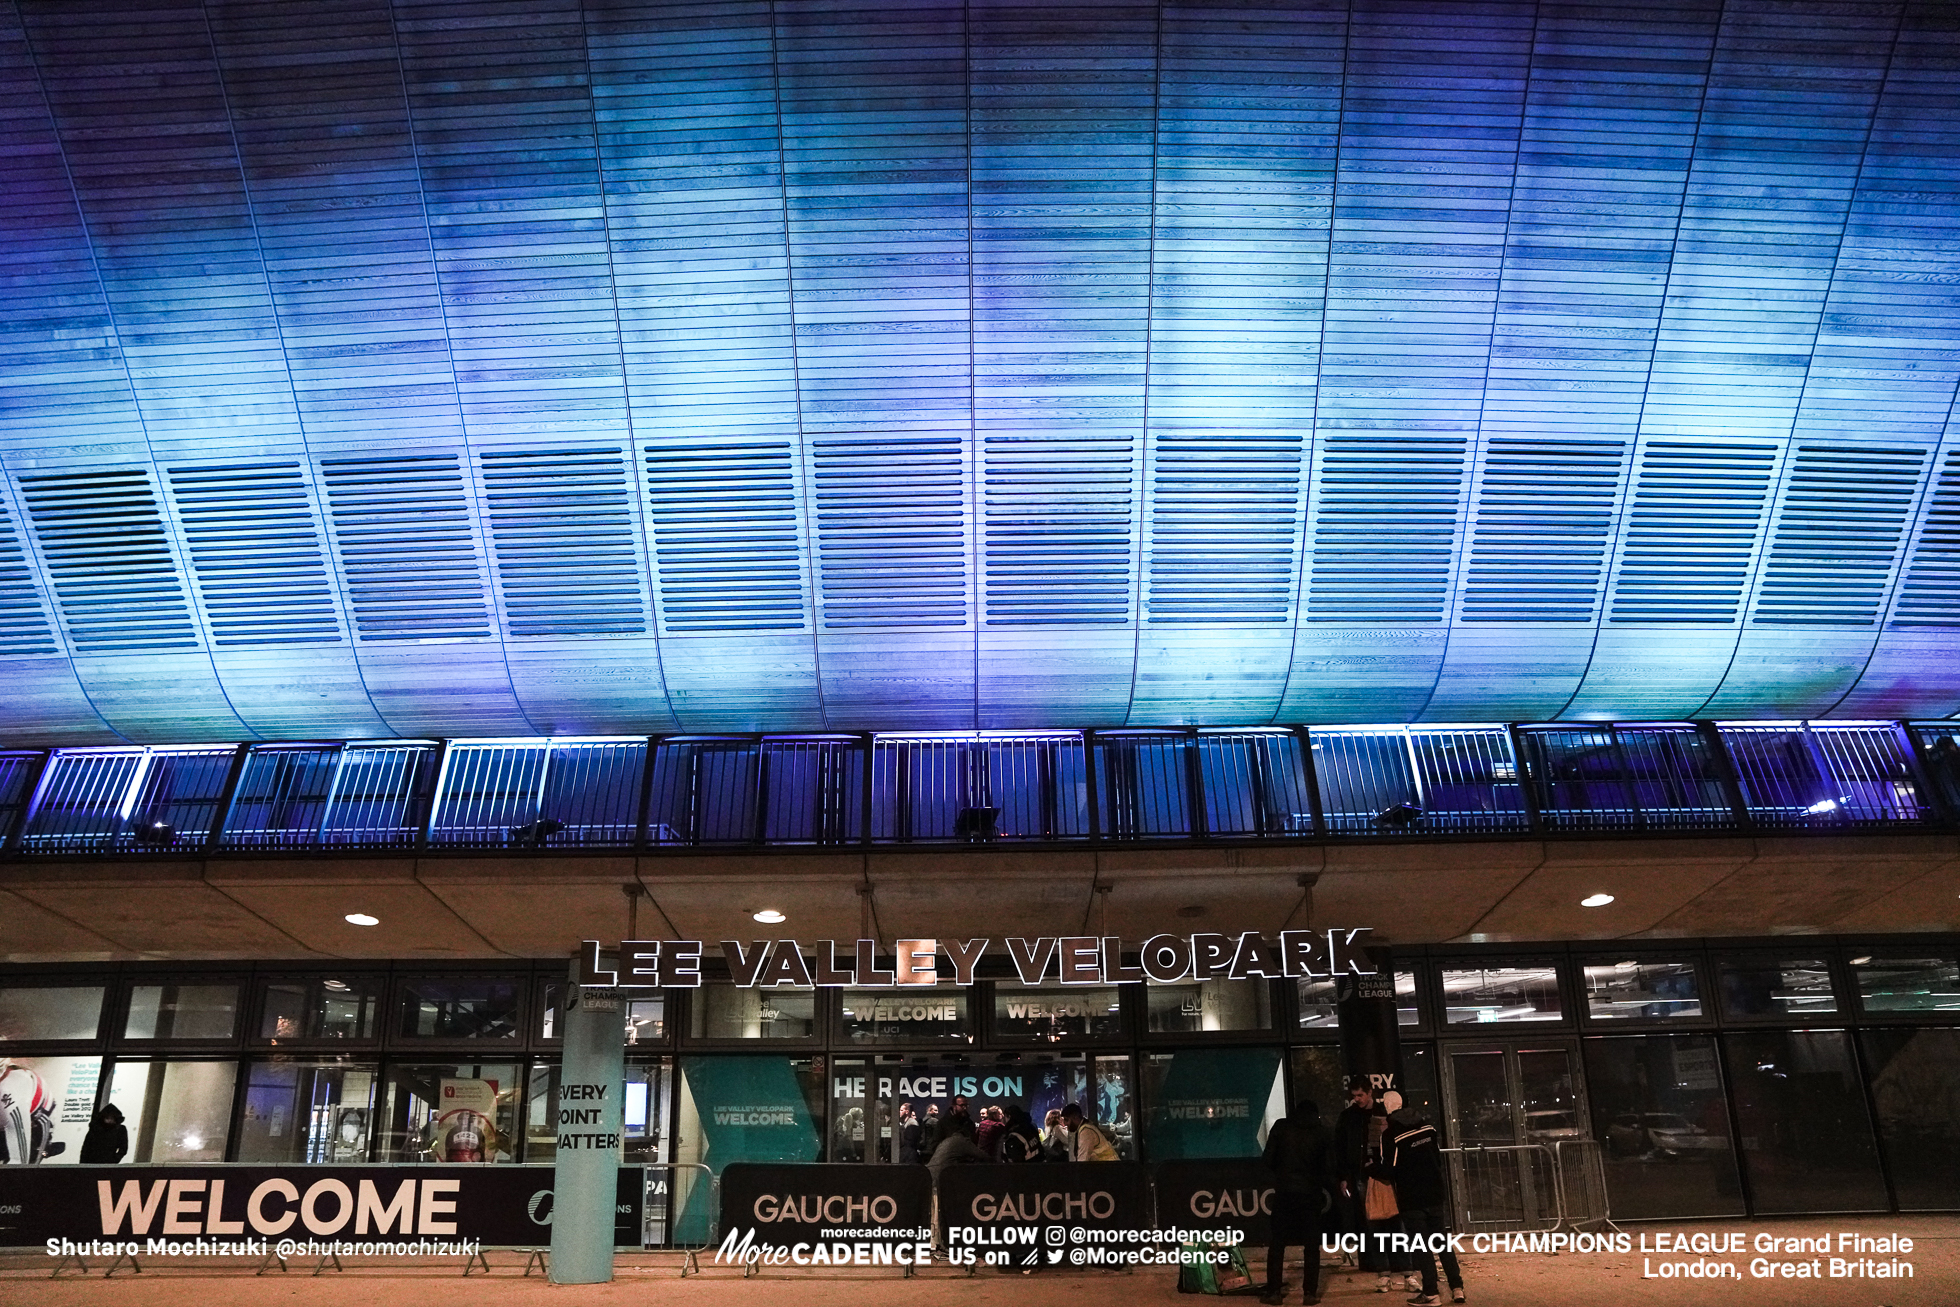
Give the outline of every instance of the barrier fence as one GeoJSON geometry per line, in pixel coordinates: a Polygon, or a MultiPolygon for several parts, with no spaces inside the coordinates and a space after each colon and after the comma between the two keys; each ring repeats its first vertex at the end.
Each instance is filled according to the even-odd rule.
{"type": "MultiPolygon", "coordinates": [[[[946,1171],[935,1186],[923,1167],[885,1164],[728,1164],[720,1174],[703,1162],[621,1166],[616,1225],[619,1248],[682,1253],[681,1276],[701,1273],[700,1254],[746,1236],[748,1246],[797,1240],[832,1247],[896,1239],[956,1264],[1055,1265],[1052,1249],[1106,1246],[1096,1232],[1237,1230],[1251,1247],[1270,1239],[1271,1175],[1256,1158],[1217,1158],[1160,1162],[962,1166],[946,1171]],[[1066,1226],[1065,1238],[1004,1239],[1007,1227],[1066,1226]]],[[[341,1268],[341,1254],[463,1258],[463,1274],[489,1270],[485,1249],[527,1253],[525,1274],[547,1269],[554,1177],[549,1167],[460,1165],[363,1166],[231,1164],[192,1166],[70,1165],[0,1168],[0,1249],[76,1247],[59,1258],[52,1274],[108,1257],[107,1276],[161,1254],[255,1259],[259,1274],[297,1259],[315,1261],[314,1274],[341,1268]]],[[[1610,1223],[1600,1146],[1589,1141],[1445,1150],[1459,1232],[1564,1230],[1610,1223]]],[[[902,1254],[876,1262],[911,1269],[924,1262],[902,1254]]],[[[739,1252],[731,1259],[752,1275],[760,1264],[739,1252]]]]}

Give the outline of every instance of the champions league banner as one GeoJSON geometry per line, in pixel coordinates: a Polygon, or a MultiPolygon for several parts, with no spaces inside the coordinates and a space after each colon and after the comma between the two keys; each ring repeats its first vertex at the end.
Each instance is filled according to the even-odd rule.
{"type": "MultiPolygon", "coordinates": [[[[374,1252],[410,1251],[465,1255],[471,1247],[548,1245],[554,1212],[553,1168],[509,1165],[247,1166],[80,1166],[0,1168],[0,1247],[46,1247],[52,1252],[261,1256],[291,1244],[302,1255],[328,1243],[374,1245],[374,1252]]],[[[638,1248],[642,1242],[643,1169],[631,1166],[620,1170],[615,1201],[615,1240],[621,1246],[638,1248]]]]}

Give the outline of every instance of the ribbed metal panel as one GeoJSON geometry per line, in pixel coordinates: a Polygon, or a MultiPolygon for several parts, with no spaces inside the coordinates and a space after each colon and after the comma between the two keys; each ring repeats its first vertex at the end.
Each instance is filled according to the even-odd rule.
{"type": "Polygon", "coordinates": [[[508,632],[513,636],[612,635],[642,634],[648,627],[644,562],[639,543],[639,506],[627,453],[616,446],[568,449],[483,451],[478,457],[483,486],[483,510],[489,529],[508,632]]]}
{"type": "Polygon", "coordinates": [[[466,482],[457,457],[415,456],[320,460],[335,536],[359,639],[376,641],[486,637],[494,630],[466,482]]]}
{"type": "Polygon", "coordinates": [[[1751,620],[1757,624],[1870,626],[1876,623],[1885,603],[1924,471],[1927,453],[1918,449],[1803,445],[1798,447],[1782,492],[1751,620]]]}
{"type": "Polygon", "coordinates": [[[173,467],[166,472],[177,517],[182,524],[199,599],[217,648],[235,648],[340,642],[343,638],[331,568],[326,555],[318,512],[301,464],[292,461],[203,467],[173,467]]]}
{"type": "Polygon", "coordinates": [[[132,468],[112,471],[22,475],[19,479],[22,501],[30,517],[70,644],[82,652],[149,652],[197,648],[201,642],[187,603],[187,591],[148,471],[132,468]]]}

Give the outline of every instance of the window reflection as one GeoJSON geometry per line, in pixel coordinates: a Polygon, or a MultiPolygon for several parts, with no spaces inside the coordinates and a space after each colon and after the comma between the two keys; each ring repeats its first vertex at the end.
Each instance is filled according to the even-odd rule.
{"type": "Polygon", "coordinates": [[[1960,1105],[1955,1102],[1956,1086],[1960,1086],[1960,1029],[1891,1028],[1861,1032],[1874,1110],[1899,1207],[1904,1210],[1939,1210],[1960,1207],[1960,1188],[1956,1188],[1955,1176],[1960,1174],[1960,1105]]]}
{"type": "Polygon", "coordinates": [[[237,1070],[235,1061],[117,1061],[107,1099],[123,1110],[131,1146],[126,1162],[215,1162],[224,1160],[237,1070]]]}
{"type": "Polygon", "coordinates": [[[1595,1136],[1604,1143],[1606,1180],[1613,1213],[1635,1219],[1741,1214],[1743,1205],[1713,1036],[1651,1035],[1586,1040],[1584,1054],[1595,1136]]]}
{"type": "Polygon", "coordinates": [[[1852,965],[1863,1011],[1870,1014],[1890,1012],[1927,1012],[1960,1010],[1960,964],[1952,957],[1865,957],[1852,959],[1852,965]]]}
{"type": "Polygon", "coordinates": [[[380,977],[347,976],[271,981],[263,989],[259,1038],[276,1042],[303,1040],[369,1040],[375,1037],[383,983],[380,977]]]}
{"type": "Polygon", "coordinates": [[[520,986],[515,979],[416,979],[404,984],[396,1033],[404,1037],[435,1040],[516,1039],[520,1033],[519,1020],[520,986]]]}
{"type": "Polygon", "coordinates": [[[1594,1020],[1690,1018],[1702,1015],[1695,965],[1691,962],[1625,961],[1585,965],[1583,971],[1589,1018],[1594,1020]]]}
{"type": "Polygon", "coordinates": [[[244,1108],[239,1125],[238,1161],[258,1162],[357,1163],[367,1160],[378,1068],[374,1064],[337,1061],[306,1062],[282,1059],[254,1064],[248,1069],[244,1108]]]}
{"type": "Polygon", "coordinates": [[[995,1033],[1002,1039],[1048,1042],[1119,1035],[1122,1031],[1120,994],[1116,987],[1028,986],[1016,982],[1002,981],[994,984],[993,1001],[995,1033]]]}
{"type": "Polygon", "coordinates": [[[1263,980],[1225,980],[1146,986],[1147,1029],[1154,1033],[1218,1032],[1262,1030],[1271,1027],[1270,986],[1263,980]]]}
{"type": "Polygon", "coordinates": [[[1834,1014],[1838,1009],[1827,961],[1818,958],[1798,959],[1746,955],[1720,962],[1719,983],[1724,1016],[1739,1019],[1758,1017],[1802,1017],[1834,1014]]]}
{"type": "Polygon", "coordinates": [[[97,986],[0,987],[0,1041],[45,1040],[94,1040],[97,1036],[105,989],[97,986]]]}
{"type": "Polygon", "coordinates": [[[133,986],[124,1035],[129,1039],[223,1040],[233,1036],[240,988],[234,984],[165,984],[133,986]]]}
{"type": "Polygon", "coordinates": [[[1750,1031],[1729,1032],[1725,1041],[1741,1147],[1757,1213],[1833,1210],[1882,1210],[1887,1204],[1871,1126],[1846,1031],[1750,1031]]]}
{"type": "Polygon", "coordinates": [[[1499,1023],[1562,1020],[1562,1012],[1555,966],[1446,969],[1442,972],[1446,1024],[1499,1023]]]}
{"type": "Polygon", "coordinates": [[[691,992],[689,1034],[694,1039],[723,1040],[747,1039],[808,1040],[817,1037],[815,995],[812,991],[776,990],[711,983],[691,992]]]}
{"type": "Polygon", "coordinates": [[[840,1019],[843,1035],[853,1043],[972,1042],[968,1016],[968,995],[965,990],[936,987],[908,993],[904,990],[845,989],[840,992],[840,1019]]]}
{"type": "Polygon", "coordinates": [[[513,1063],[391,1065],[387,1074],[384,1126],[378,1140],[378,1160],[432,1162],[508,1162],[516,1160],[517,1066],[513,1063]]]}

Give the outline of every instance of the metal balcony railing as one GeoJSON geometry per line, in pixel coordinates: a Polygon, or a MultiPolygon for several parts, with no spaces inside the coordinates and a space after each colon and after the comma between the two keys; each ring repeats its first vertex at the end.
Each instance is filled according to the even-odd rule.
{"type": "Polygon", "coordinates": [[[0,751],[0,836],[10,854],[33,856],[414,849],[501,850],[1279,841],[1621,835],[1685,832],[1842,832],[1952,828],[1960,814],[1960,728],[1944,723],[1815,721],[1208,728],[329,742],[0,751]]]}

